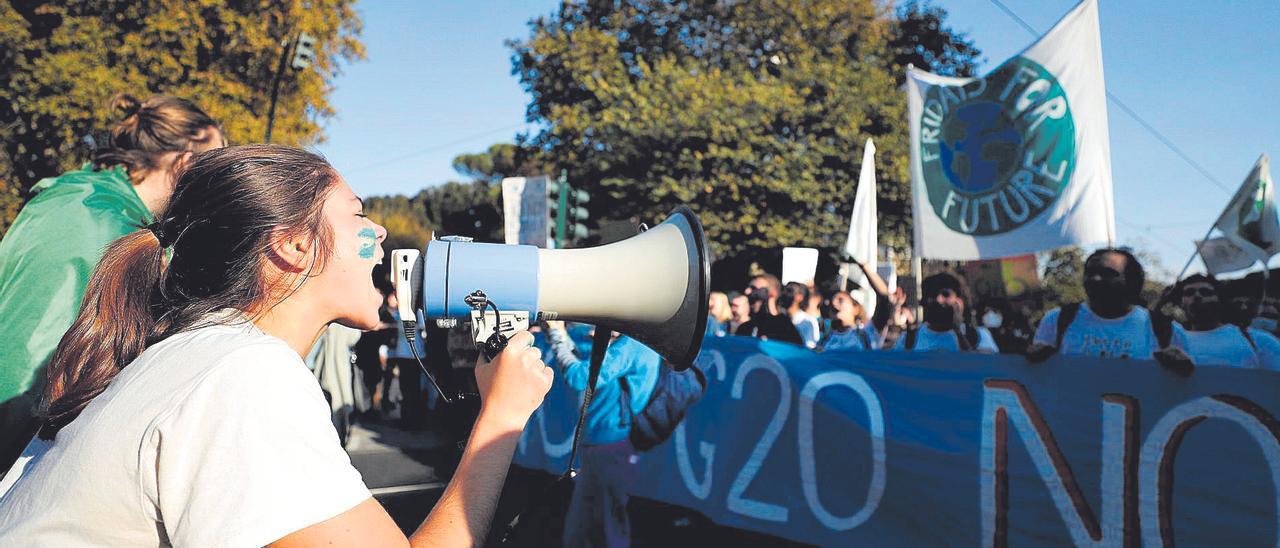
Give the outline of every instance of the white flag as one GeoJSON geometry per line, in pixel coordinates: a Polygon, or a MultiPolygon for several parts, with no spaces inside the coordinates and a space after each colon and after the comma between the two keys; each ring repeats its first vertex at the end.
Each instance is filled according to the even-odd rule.
{"type": "Polygon", "coordinates": [[[981,78],[949,78],[910,68],[907,77],[915,244],[917,256],[933,259],[973,260],[1025,254],[1063,246],[1114,242],[1115,234],[1107,113],[1096,0],[1084,0],[1037,42],[981,78]]]}
{"type": "Polygon", "coordinates": [[[1215,226],[1227,238],[1238,247],[1251,255],[1257,260],[1265,261],[1280,251],[1280,219],[1278,219],[1268,157],[1263,154],[1217,220],[1215,226]]]}
{"type": "MultiPolygon", "coordinates": [[[[878,234],[877,222],[876,183],[874,158],[876,149],[872,141],[869,137],[865,143],[863,156],[845,248],[846,253],[873,271],[877,268],[878,234]]],[[[864,307],[865,319],[869,321],[876,307],[876,295],[865,275],[859,268],[847,267],[848,279],[858,284],[859,288],[853,296],[864,307]]]]}
{"type": "Polygon", "coordinates": [[[1253,266],[1258,259],[1257,255],[1244,250],[1229,239],[1224,237],[1219,237],[1197,242],[1197,248],[1201,257],[1204,262],[1209,273],[1215,275],[1242,270],[1253,266]]]}

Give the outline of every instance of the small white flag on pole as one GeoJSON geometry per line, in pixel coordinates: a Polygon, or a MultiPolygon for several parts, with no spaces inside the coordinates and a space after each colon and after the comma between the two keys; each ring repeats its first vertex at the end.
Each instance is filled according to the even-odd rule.
{"type": "Polygon", "coordinates": [[[1224,236],[1198,242],[1197,247],[1209,273],[1213,275],[1217,275],[1246,269],[1254,265],[1258,259],[1256,255],[1243,249],[1224,236]]]}
{"type": "MultiPolygon", "coordinates": [[[[877,265],[878,238],[875,165],[874,160],[876,147],[869,137],[864,144],[864,152],[845,249],[846,253],[858,261],[871,271],[876,271],[877,265]]],[[[865,319],[869,320],[874,313],[876,304],[876,295],[864,273],[856,267],[846,267],[848,279],[858,284],[859,288],[853,296],[864,307],[865,319]]]]}
{"type": "MultiPolygon", "coordinates": [[[[1280,252],[1280,219],[1277,215],[1274,190],[1267,155],[1263,154],[1255,164],[1253,168],[1214,225],[1230,242],[1250,255],[1256,260],[1265,261],[1280,252]]],[[[1208,265],[1207,253],[1201,247],[1201,253],[1208,265]]]]}

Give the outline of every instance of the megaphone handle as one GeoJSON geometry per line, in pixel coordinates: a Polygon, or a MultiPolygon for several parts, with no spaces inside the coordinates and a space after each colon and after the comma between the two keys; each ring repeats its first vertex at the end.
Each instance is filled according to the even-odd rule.
{"type": "Polygon", "coordinates": [[[602,367],[604,357],[612,336],[612,331],[597,326],[592,339],[592,346],[589,365],[588,383],[584,391],[583,400],[578,421],[574,431],[571,454],[565,476],[570,477],[576,475],[576,461],[579,449],[582,431],[585,423],[588,407],[594,395],[595,389],[602,367]]]}

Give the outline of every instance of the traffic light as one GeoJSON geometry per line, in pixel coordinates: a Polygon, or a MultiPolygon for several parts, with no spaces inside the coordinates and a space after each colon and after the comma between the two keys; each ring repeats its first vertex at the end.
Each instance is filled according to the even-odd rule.
{"type": "Polygon", "coordinates": [[[562,171],[560,178],[554,181],[549,181],[547,187],[550,207],[554,212],[554,240],[557,248],[564,248],[566,243],[584,239],[588,236],[588,230],[584,223],[589,218],[589,212],[584,205],[589,202],[590,197],[587,191],[570,187],[567,182],[566,174],[562,171]]]}
{"type": "Polygon", "coordinates": [[[316,58],[315,49],[316,37],[305,32],[301,32],[298,36],[291,65],[295,70],[303,70],[309,68],[316,58]]]}

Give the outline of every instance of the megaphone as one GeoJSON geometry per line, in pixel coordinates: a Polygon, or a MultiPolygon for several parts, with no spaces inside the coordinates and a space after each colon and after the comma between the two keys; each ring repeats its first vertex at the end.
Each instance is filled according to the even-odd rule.
{"type": "Polygon", "coordinates": [[[481,243],[455,238],[432,239],[423,250],[394,250],[392,254],[394,279],[403,317],[413,318],[420,309],[424,317],[446,327],[485,316],[483,299],[496,308],[495,323],[504,315],[528,323],[543,319],[588,323],[632,337],[655,351],[677,371],[689,368],[700,349],[707,324],[710,262],[703,229],[695,214],[687,206],[680,206],[662,223],[625,240],[594,248],[551,250],[533,246],[481,243]]]}

